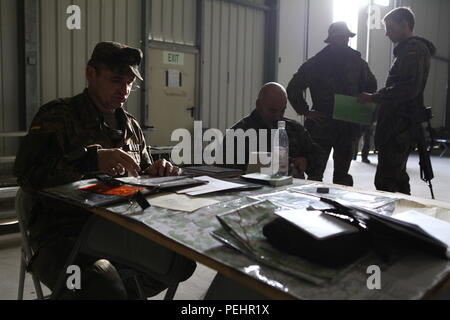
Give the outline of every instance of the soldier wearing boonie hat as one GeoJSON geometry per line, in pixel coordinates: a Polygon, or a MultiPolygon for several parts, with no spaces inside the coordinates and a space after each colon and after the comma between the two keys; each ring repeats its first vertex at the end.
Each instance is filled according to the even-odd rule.
{"type": "MultiPolygon", "coordinates": [[[[366,61],[361,58],[361,53],[349,47],[349,39],[357,35],[350,30],[345,22],[335,22],[328,28],[328,37],[324,40],[328,45],[322,50],[303,64],[288,85],[287,90],[291,104],[298,114],[306,117],[305,126],[314,141],[325,151],[319,167],[325,170],[332,149],[334,162],[333,183],[350,186],[354,184],[353,178],[349,171],[356,146],[361,134],[361,125],[354,123],[341,121],[333,119],[335,99],[335,94],[355,96],[362,92],[375,92],[377,88],[377,82],[366,61]],[[309,88],[313,104],[309,106],[303,93],[309,88]]],[[[323,171],[316,177],[320,181],[323,177],[323,171]]]]}

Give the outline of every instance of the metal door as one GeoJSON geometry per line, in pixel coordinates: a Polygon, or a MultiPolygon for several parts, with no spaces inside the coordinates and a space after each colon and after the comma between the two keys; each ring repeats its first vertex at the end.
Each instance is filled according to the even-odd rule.
{"type": "Polygon", "coordinates": [[[170,50],[163,48],[149,48],[149,68],[148,72],[149,82],[149,123],[153,128],[149,134],[149,144],[152,146],[168,146],[177,144],[177,142],[171,142],[171,135],[173,131],[180,128],[188,129],[192,134],[194,126],[194,117],[196,109],[195,93],[196,87],[196,53],[170,50]]]}

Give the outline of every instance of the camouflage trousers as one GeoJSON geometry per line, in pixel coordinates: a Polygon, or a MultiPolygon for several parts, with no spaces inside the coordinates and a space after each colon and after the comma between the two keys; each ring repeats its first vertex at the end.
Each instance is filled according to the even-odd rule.
{"type": "Polygon", "coordinates": [[[409,195],[411,194],[410,183],[409,184],[410,179],[406,169],[408,158],[414,146],[413,140],[409,131],[405,131],[405,132],[388,140],[382,145],[378,146],[378,165],[375,180],[375,185],[378,190],[390,192],[397,192],[409,195]]]}
{"type": "MultiPolygon", "coordinates": [[[[89,238],[89,246],[84,245],[82,250],[77,255],[73,264],[79,267],[81,272],[81,289],[73,291],[67,289],[64,282],[62,291],[56,299],[71,300],[110,300],[137,299],[141,298],[141,294],[135,284],[134,279],[129,276],[138,277],[142,285],[140,289],[145,297],[153,296],[168,288],[167,284],[185,280],[193,274],[196,266],[195,262],[182,257],[170,250],[136,233],[104,219],[97,219],[89,234],[84,236],[89,238]]],[[[53,291],[63,270],[70,253],[75,245],[77,236],[59,235],[38,248],[35,258],[32,264],[31,269],[46,286],[53,291]]]]}
{"type": "Polygon", "coordinates": [[[360,133],[360,126],[330,119],[319,122],[315,122],[311,120],[305,121],[305,126],[315,143],[316,143],[324,150],[324,156],[320,160],[321,175],[318,180],[321,181],[332,149],[333,149],[334,172],[333,173],[333,183],[349,186],[353,186],[353,177],[348,173],[352,162],[356,143],[360,133]]]}

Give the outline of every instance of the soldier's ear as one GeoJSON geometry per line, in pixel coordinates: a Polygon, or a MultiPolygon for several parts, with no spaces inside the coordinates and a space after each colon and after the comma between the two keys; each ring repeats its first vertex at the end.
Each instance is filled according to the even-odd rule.
{"type": "Polygon", "coordinates": [[[262,108],[261,101],[262,100],[258,99],[256,101],[256,110],[260,112],[261,110],[262,112],[262,108]]]}
{"type": "Polygon", "coordinates": [[[95,68],[89,65],[87,65],[86,70],[86,78],[89,82],[90,81],[96,77],[97,73],[97,72],[95,68]]]}

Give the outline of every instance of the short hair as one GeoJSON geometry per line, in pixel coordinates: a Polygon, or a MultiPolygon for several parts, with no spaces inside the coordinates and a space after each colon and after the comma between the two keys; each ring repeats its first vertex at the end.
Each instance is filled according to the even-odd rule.
{"type": "Polygon", "coordinates": [[[391,20],[398,24],[399,24],[404,21],[407,22],[411,30],[414,30],[415,24],[415,15],[413,11],[410,8],[406,7],[400,7],[392,10],[383,18],[383,21],[386,22],[386,20],[391,20]]]}

